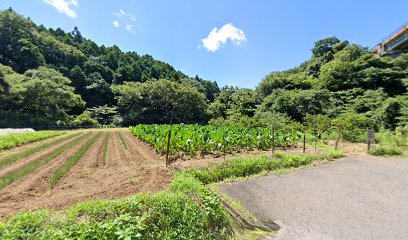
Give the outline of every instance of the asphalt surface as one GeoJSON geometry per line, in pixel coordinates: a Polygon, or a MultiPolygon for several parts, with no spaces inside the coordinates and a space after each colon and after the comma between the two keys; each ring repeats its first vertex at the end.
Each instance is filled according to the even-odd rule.
{"type": "Polygon", "coordinates": [[[241,182],[235,182],[222,186],[221,190],[237,200],[252,213],[259,222],[268,222],[272,221],[280,226],[276,239],[311,239],[315,240],[322,239],[326,240],[333,239],[408,239],[408,158],[378,158],[365,156],[363,157],[347,157],[328,164],[299,170],[284,174],[266,176],[241,182]]]}

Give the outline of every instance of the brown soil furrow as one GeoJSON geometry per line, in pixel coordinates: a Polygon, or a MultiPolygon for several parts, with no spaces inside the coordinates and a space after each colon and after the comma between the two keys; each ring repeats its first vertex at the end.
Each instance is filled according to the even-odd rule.
{"type": "MultiPolygon", "coordinates": [[[[172,178],[159,154],[149,148],[128,132],[121,131],[128,145],[128,150],[125,150],[119,138],[117,131],[111,130],[108,149],[106,164],[96,164],[102,162],[101,158],[105,139],[103,134],[86,152],[83,156],[57,183],[53,189],[49,189],[49,177],[56,168],[60,166],[82,146],[76,146],[69,150],[69,153],[65,153],[48,164],[35,171],[28,176],[12,184],[0,191],[0,216],[7,216],[23,210],[43,208],[43,207],[61,209],[77,202],[92,199],[113,199],[127,196],[146,191],[153,192],[163,190],[168,186],[172,178]]],[[[102,130],[93,130],[93,134],[102,130]]]]}
{"type": "MultiPolygon", "coordinates": [[[[67,136],[67,134],[64,134],[60,135],[44,139],[28,143],[8,149],[0,150],[0,161],[5,157],[19,153],[24,151],[28,149],[36,147],[44,143],[50,142],[60,138],[63,137],[67,136]]],[[[74,134],[78,131],[71,131],[70,133],[74,134]]]]}
{"type": "Polygon", "coordinates": [[[91,136],[92,134],[87,137],[80,143],[67,150],[47,164],[34,171],[23,178],[11,184],[0,191],[0,217],[16,211],[32,209],[37,209],[40,205],[39,199],[43,196],[47,197],[51,195],[49,182],[51,174],[76,152],[79,148],[80,149],[91,136]]]}
{"type": "Polygon", "coordinates": [[[132,156],[139,156],[139,158],[135,159],[138,165],[138,177],[137,182],[141,184],[141,190],[139,191],[146,192],[144,191],[152,192],[156,191],[161,190],[167,187],[171,181],[172,177],[165,166],[164,160],[162,160],[160,155],[153,150],[149,150],[149,148],[138,139],[129,132],[123,133],[123,135],[128,143],[129,149],[133,152],[132,156]]]}
{"type": "Polygon", "coordinates": [[[129,148],[131,150],[133,150],[143,157],[142,158],[142,159],[144,163],[153,164],[159,164],[162,160],[163,162],[163,157],[156,152],[155,149],[151,149],[148,145],[142,142],[136,137],[131,133],[128,131],[122,134],[127,142],[128,142],[129,148]]]}
{"type": "Polygon", "coordinates": [[[78,136],[67,140],[63,142],[53,146],[49,148],[32,155],[26,158],[19,160],[16,162],[1,169],[0,170],[0,177],[1,177],[14,170],[38,160],[53,152],[56,149],[69,142],[82,136],[82,134],[78,136]]]}
{"type": "MultiPolygon", "coordinates": [[[[95,167],[99,167],[103,165],[103,152],[105,140],[107,133],[106,131],[105,133],[101,134],[100,140],[102,141],[102,145],[101,143],[97,154],[95,157],[96,158],[95,161],[91,161],[93,166],[95,167]]],[[[98,145],[98,143],[96,141],[94,145],[98,145]]]]}
{"type": "Polygon", "coordinates": [[[61,208],[69,204],[84,200],[97,198],[100,199],[111,199],[117,197],[123,197],[140,192],[141,188],[137,185],[133,179],[134,175],[134,169],[130,166],[125,153],[123,147],[117,134],[112,132],[111,134],[108,152],[107,165],[96,168],[92,162],[100,149],[104,142],[103,138],[97,141],[78,162],[62,180],[54,187],[52,196],[42,201],[46,207],[54,207],[61,208]]]}

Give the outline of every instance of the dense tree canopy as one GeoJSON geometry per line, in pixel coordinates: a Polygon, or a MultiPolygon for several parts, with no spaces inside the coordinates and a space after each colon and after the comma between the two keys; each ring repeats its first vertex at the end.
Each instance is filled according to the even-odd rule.
{"type": "Polygon", "coordinates": [[[47,29],[9,9],[0,12],[0,115],[0,127],[71,125],[101,124],[130,125],[141,123],[168,123],[171,110],[175,111],[175,122],[184,123],[211,123],[216,124],[271,125],[275,121],[287,124],[292,121],[312,126],[318,124],[312,119],[336,119],[339,128],[340,121],[356,118],[377,129],[391,129],[407,124],[408,114],[408,53],[395,58],[381,57],[363,47],[331,37],[317,41],[311,50],[312,54],[310,59],[290,70],[270,73],[261,81],[256,89],[243,89],[227,86],[220,89],[216,82],[205,80],[197,76],[189,77],[165,62],[156,60],[150,55],[140,55],[135,52],[124,52],[117,46],[106,47],[84,37],[76,26],[70,33],[60,29],[47,29]]]}
{"type": "Polygon", "coordinates": [[[137,123],[169,123],[169,119],[172,111],[174,110],[174,122],[177,123],[204,123],[208,120],[206,114],[207,103],[204,95],[194,88],[186,84],[182,84],[166,80],[160,80],[156,81],[149,81],[145,83],[138,83],[128,82],[123,85],[115,86],[113,89],[117,97],[119,112],[123,115],[124,124],[129,125],[133,125],[137,123]]]}

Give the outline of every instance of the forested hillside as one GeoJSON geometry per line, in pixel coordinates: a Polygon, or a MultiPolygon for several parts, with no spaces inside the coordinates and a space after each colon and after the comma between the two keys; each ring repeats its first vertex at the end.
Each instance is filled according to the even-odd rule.
{"type": "Polygon", "coordinates": [[[37,25],[28,18],[22,16],[12,10],[8,9],[0,12],[0,64],[2,64],[0,72],[0,127],[35,126],[65,125],[73,124],[73,116],[79,115],[85,111],[85,115],[76,120],[77,124],[91,125],[96,123],[88,117],[96,118],[102,124],[121,124],[121,115],[127,117],[127,112],[118,113],[116,106],[117,101],[111,87],[128,82],[138,82],[142,83],[153,80],[164,79],[190,86],[198,90],[208,101],[212,101],[219,90],[215,82],[203,80],[197,76],[190,78],[167,63],[155,59],[149,55],[142,56],[135,52],[122,52],[118,46],[107,47],[103,45],[98,45],[90,39],[86,39],[76,26],[72,32],[66,32],[59,28],[55,29],[48,29],[41,25],[37,25]]]}
{"type": "Polygon", "coordinates": [[[332,37],[317,41],[312,49],[312,57],[297,67],[286,71],[269,73],[259,84],[255,90],[224,86],[220,91],[216,82],[204,80],[199,77],[191,78],[166,63],[154,59],[149,55],[141,56],[135,52],[123,52],[117,46],[107,47],[85,38],[77,28],[70,32],[65,32],[61,29],[48,29],[8,9],[0,12],[0,116],[0,127],[39,127],[61,125],[118,125],[127,126],[139,123],[168,123],[170,114],[174,113],[174,122],[226,124],[241,124],[251,126],[269,125],[271,123],[304,122],[310,116],[324,116],[328,118],[357,119],[367,127],[378,129],[393,129],[408,123],[408,54],[395,58],[377,56],[366,48],[332,37]]]}
{"type": "Polygon", "coordinates": [[[359,119],[368,127],[379,129],[394,129],[398,126],[402,126],[408,124],[408,97],[407,93],[408,79],[408,54],[402,55],[394,59],[387,57],[379,57],[366,48],[333,37],[316,42],[312,50],[313,54],[311,58],[297,67],[283,72],[272,72],[263,79],[255,90],[231,88],[224,88],[217,99],[209,107],[214,123],[225,122],[240,122],[247,125],[262,125],[267,118],[277,122],[294,121],[304,122],[306,115],[323,115],[330,118],[359,119]]]}

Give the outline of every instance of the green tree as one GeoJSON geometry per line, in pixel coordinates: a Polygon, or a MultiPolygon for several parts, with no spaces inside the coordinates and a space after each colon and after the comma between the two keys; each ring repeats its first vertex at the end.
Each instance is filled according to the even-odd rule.
{"type": "Polygon", "coordinates": [[[206,122],[207,118],[205,113],[207,105],[205,97],[194,88],[185,84],[181,84],[167,80],[161,80],[157,81],[149,81],[145,83],[127,82],[123,85],[112,87],[118,102],[118,109],[123,117],[124,125],[133,125],[139,123],[168,123],[172,112],[174,109],[174,123],[189,123],[206,122]]]}

